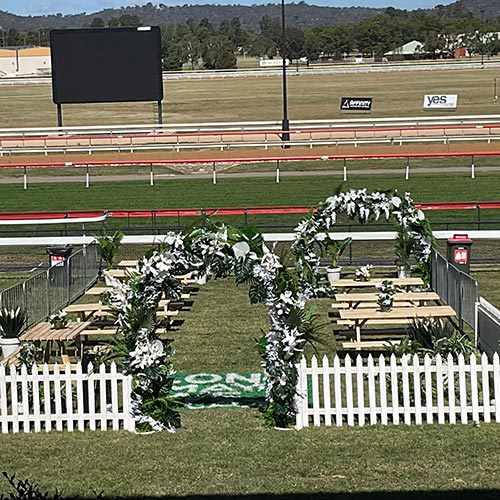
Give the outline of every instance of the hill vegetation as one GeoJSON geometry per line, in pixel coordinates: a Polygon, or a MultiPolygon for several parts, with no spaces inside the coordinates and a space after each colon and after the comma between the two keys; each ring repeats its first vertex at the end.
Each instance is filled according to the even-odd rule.
{"type": "MultiPolygon", "coordinates": [[[[241,5],[193,5],[171,6],[161,3],[157,6],[151,3],[141,6],[129,6],[118,9],[107,9],[94,13],[84,12],[72,15],[63,15],[59,13],[43,16],[19,16],[0,10],[0,25],[4,30],[15,29],[19,31],[27,31],[52,28],[78,28],[91,25],[94,18],[100,18],[107,24],[122,16],[137,16],[143,25],[177,25],[192,19],[197,22],[206,19],[213,25],[218,25],[222,22],[228,22],[234,18],[239,18],[243,29],[255,32],[259,29],[260,20],[265,16],[280,17],[280,6],[278,1],[264,5],[245,6],[241,5]]],[[[287,16],[292,24],[296,21],[296,27],[303,29],[321,25],[337,25],[345,23],[356,23],[365,19],[369,19],[383,12],[382,8],[348,7],[344,8],[309,5],[303,1],[287,3],[287,16]]],[[[496,0],[459,0],[447,6],[438,5],[433,9],[422,11],[442,18],[464,17],[468,15],[490,19],[500,16],[500,2],[496,0]]]]}

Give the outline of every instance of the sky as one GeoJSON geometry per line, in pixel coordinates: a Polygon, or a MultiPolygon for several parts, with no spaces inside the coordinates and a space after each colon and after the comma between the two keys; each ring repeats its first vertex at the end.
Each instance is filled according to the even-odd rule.
{"type": "MultiPolygon", "coordinates": [[[[89,14],[108,8],[116,8],[146,4],[149,0],[135,0],[131,1],[123,0],[18,0],[0,0],[0,10],[23,16],[33,15],[62,14],[75,14],[85,12],[89,14]]],[[[438,4],[446,5],[453,2],[453,0],[306,0],[306,3],[323,6],[342,7],[360,6],[377,8],[390,6],[401,9],[412,10],[416,8],[431,8],[438,4]]],[[[190,4],[213,4],[226,5],[236,4],[247,5],[272,3],[273,0],[161,0],[164,5],[171,6],[190,4]]],[[[161,2],[151,0],[152,4],[157,4],[161,2]]]]}

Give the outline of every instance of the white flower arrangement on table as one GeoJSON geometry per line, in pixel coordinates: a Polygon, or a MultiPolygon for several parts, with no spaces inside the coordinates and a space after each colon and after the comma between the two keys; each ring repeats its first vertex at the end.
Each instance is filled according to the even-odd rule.
{"type": "Polygon", "coordinates": [[[369,265],[362,266],[355,270],[356,280],[359,281],[368,281],[371,277],[371,275],[372,265],[368,264],[369,265]]]}
{"type": "Polygon", "coordinates": [[[377,302],[380,311],[387,312],[393,308],[394,296],[399,290],[399,287],[396,286],[393,281],[389,280],[384,280],[376,286],[380,290],[377,295],[377,302]]]}
{"type": "Polygon", "coordinates": [[[52,314],[48,317],[48,320],[51,325],[51,328],[56,329],[60,329],[65,328],[68,322],[67,313],[67,312],[59,310],[52,314]]]}

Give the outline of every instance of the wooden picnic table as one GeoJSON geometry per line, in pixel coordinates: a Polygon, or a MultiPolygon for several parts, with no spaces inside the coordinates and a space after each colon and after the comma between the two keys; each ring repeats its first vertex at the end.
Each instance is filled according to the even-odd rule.
{"type": "MultiPolygon", "coordinates": [[[[112,316],[113,309],[109,306],[98,302],[96,303],[80,303],[72,304],[64,308],[64,311],[76,315],[79,321],[87,321],[96,316],[112,316]]],[[[161,299],[158,305],[160,311],[167,310],[170,300],[168,299],[161,299]]]]}
{"type": "Polygon", "coordinates": [[[374,278],[364,281],[352,279],[341,279],[332,281],[330,286],[340,289],[345,289],[347,293],[354,288],[371,288],[376,287],[386,280],[391,282],[398,286],[407,290],[407,291],[416,286],[423,286],[423,280],[417,277],[411,278],[374,278]]]}
{"type": "Polygon", "coordinates": [[[45,342],[44,357],[44,362],[48,362],[51,354],[53,343],[56,342],[59,346],[62,363],[66,365],[70,363],[67,347],[67,342],[75,342],[77,349],[77,355],[81,360],[83,356],[83,344],[80,335],[91,324],[87,322],[69,322],[64,328],[58,329],[54,329],[49,322],[40,322],[23,334],[19,339],[23,342],[31,342],[40,347],[42,342],[45,342]]]}
{"type": "MultiPolygon", "coordinates": [[[[111,269],[104,272],[109,276],[121,280],[128,278],[131,273],[137,272],[135,268],[127,267],[128,268],[111,269]]],[[[193,273],[188,273],[186,274],[173,276],[178,280],[185,285],[194,284],[198,284],[197,279],[193,278],[193,273]]]]}
{"type": "MultiPolygon", "coordinates": [[[[106,292],[112,291],[113,287],[111,286],[101,286],[99,287],[93,287],[86,291],[85,294],[86,295],[96,296],[100,296],[106,292]]],[[[180,298],[182,300],[187,300],[191,298],[191,295],[188,293],[181,293],[180,298]]]]}
{"type": "Polygon", "coordinates": [[[111,307],[101,303],[82,303],[72,304],[62,309],[69,314],[76,314],[78,322],[87,321],[94,317],[111,316],[112,311],[111,307]]]}
{"type": "MultiPolygon", "coordinates": [[[[357,308],[355,309],[341,309],[339,312],[341,320],[339,324],[347,324],[353,327],[355,334],[354,347],[358,350],[364,346],[361,337],[363,327],[367,325],[401,324],[405,324],[414,319],[439,318],[447,318],[455,317],[456,313],[451,306],[417,306],[415,307],[396,307],[389,311],[384,312],[376,309],[357,308]]],[[[375,329],[372,333],[377,331],[375,329]]]]}
{"type": "MultiPolygon", "coordinates": [[[[368,307],[373,307],[373,303],[378,301],[378,294],[375,292],[371,293],[345,293],[335,294],[334,297],[337,303],[332,304],[332,307],[337,307],[342,308],[343,305],[351,309],[356,308],[362,304],[368,307]]],[[[440,298],[438,294],[434,292],[398,292],[393,296],[394,302],[403,302],[416,306],[424,306],[426,302],[433,301],[438,301],[440,298]]]]}

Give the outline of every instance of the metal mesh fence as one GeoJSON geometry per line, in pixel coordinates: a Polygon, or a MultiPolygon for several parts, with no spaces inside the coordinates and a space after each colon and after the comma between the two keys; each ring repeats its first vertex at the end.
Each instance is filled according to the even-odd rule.
{"type": "MultiPolygon", "coordinates": [[[[396,258],[394,251],[394,242],[387,240],[373,240],[369,241],[353,241],[346,250],[341,259],[341,265],[350,265],[357,266],[369,263],[375,265],[394,265],[396,258]]],[[[0,252],[0,272],[5,272],[23,270],[46,269],[49,265],[49,259],[46,252],[46,247],[34,246],[19,246],[15,247],[1,247],[0,252]]],[[[471,262],[475,264],[500,262],[500,242],[496,240],[474,240],[471,251],[471,262]]],[[[118,260],[127,259],[137,259],[143,256],[146,251],[153,245],[141,244],[124,244],[119,251],[118,260]]],[[[446,240],[437,241],[437,249],[442,255],[446,250],[446,240]]],[[[279,243],[277,251],[284,251],[291,245],[288,243],[279,243]]],[[[268,246],[273,245],[269,242],[268,246]]]]}
{"type": "Polygon", "coordinates": [[[500,311],[487,301],[481,297],[477,306],[477,323],[476,327],[477,339],[478,344],[482,351],[486,352],[490,357],[495,353],[500,353],[500,311]]]}
{"type": "Polygon", "coordinates": [[[24,281],[0,292],[0,303],[1,307],[15,308],[19,306],[25,309],[28,314],[28,322],[30,326],[42,320],[54,311],[68,304],[76,298],[97,279],[99,264],[96,245],[90,245],[79,250],[68,258],[65,265],[56,265],[38,273],[24,281]]]}
{"type": "Polygon", "coordinates": [[[477,281],[467,274],[461,271],[447,261],[438,251],[434,249],[431,256],[432,262],[432,287],[439,295],[443,301],[454,309],[461,324],[464,322],[470,326],[475,328],[475,305],[478,300],[477,281]]]}

